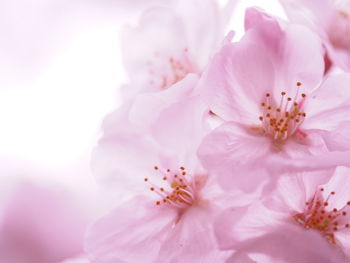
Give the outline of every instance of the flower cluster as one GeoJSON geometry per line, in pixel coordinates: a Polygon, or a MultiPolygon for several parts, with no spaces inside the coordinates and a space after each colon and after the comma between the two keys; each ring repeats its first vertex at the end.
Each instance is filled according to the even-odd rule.
{"type": "Polygon", "coordinates": [[[303,263],[350,262],[350,146],[350,26],[350,5],[348,1],[324,0],[280,0],[289,20],[274,17],[257,8],[247,8],[245,15],[245,31],[243,37],[237,41],[234,31],[226,32],[236,1],[230,1],[223,7],[213,0],[179,0],[170,5],[153,7],[142,15],[138,26],[125,28],[123,35],[123,52],[130,83],[122,87],[124,104],[104,119],[102,137],[92,155],[92,166],[97,179],[101,184],[120,192],[131,198],[118,204],[115,209],[92,225],[86,237],[85,249],[92,263],[141,262],[173,263],[194,262],[252,262],[267,263],[294,262],[303,263]]]}

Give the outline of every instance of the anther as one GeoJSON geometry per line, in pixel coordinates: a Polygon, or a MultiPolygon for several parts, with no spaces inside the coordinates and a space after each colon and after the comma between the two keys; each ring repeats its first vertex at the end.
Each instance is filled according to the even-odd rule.
{"type": "Polygon", "coordinates": [[[297,86],[301,86],[303,84],[301,82],[297,82],[296,84],[297,86]]]}

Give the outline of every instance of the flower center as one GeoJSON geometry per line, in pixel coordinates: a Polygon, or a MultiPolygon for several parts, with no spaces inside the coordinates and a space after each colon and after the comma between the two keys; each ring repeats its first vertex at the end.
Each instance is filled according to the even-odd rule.
{"type": "Polygon", "coordinates": [[[194,204],[198,198],[198,185],[192,176],[186,172],[186,168],[182,166],[176,171],[171,171],[170,169],[164,170],[160,169],[158,166],[154,166],[154,170],[158,173],[160,178],[163,183],[164,184],[160,187],[150,182],[148,178],[143,179],[151,185],[150,191],[154,192],[160,196],[160,200],[156,201],[156,205],[166,205],[171,207],[180,208],[186,208],[194,204]]]}
{"type": "Polygon", "coordinates": [[[329,243],[333,244],[337,244],[335,236],[335,232],[350,228],[349,219],[349,213],[347,210],[348,206],[350,206],[350,200],[344,205],[340,208],[332,207],[330,204],[330,199],[336,194],[334,191],[330,192],[326,198],[323,197],[324,188],[322,188],[317,190],[313,197],[309,201],[305,203],[305,209],[303,213],[294,214],[293,218],[302,226],[307,229],[313,229],[318,231],[326,238],[329,243]]]}
{"type": "MultiPolygon", "coordinates": [[[[150,71],[151,77],[150,84],[155,87],[161,89],[166,89],[172,85],[182,80],[186,75],[190,73],[194,73],[198,71],[193,63],[189,57],[188,50],[186,47],[180,54],[178,58],[174,57],[170,57],[165,59],[165,63],[161,63],[157,68],[155,64],[151,63],[149,65],[152,69],[150,71]]],[[[157,61],[164,60],[158,57],[157,61]]],[[[159,56],[157,53],[155,56],[159,56]]]]}
{"type": "Polygon", "coordinates": [[[305,93],[301,94],[301,98],[298,98],[299,88],[301,85],[301,83],[297,81],[297,93],[293,99],[287,96],[286,92],[281,92],[281,98],[279,104],[277,105],[268,92],[265,96],[265,101],[261,102],[262,112],[263,115],[259,116],[259,120],[262,122],[263,133],[271,136],[275,141],[280,142],[284,141],[295,133],[306,117],[306,113],[302,111],[302,106],[306,96],[305,93]]]}

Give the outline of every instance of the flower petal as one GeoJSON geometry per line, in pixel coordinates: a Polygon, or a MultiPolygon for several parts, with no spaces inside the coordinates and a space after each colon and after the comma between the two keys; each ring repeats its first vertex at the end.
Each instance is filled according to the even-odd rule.
{"type": "Polygon", "coordinates": [[[279,100],[281,91],[287,92],[289,96],[294,97],[296,93],[296,88],[295,83],[300,82],[304,84],[300,89],[304,92],[313,90],[323,77],[324,69],[324,62],[323,57],[324,51],[318,36],[305,27],[293,24],[289,24],[283,25],[284,31],[276,19],[261,11],[255,8],[249,8],[246,12],[245,24],[248,29],[247,34],[253,34],[255,37],[255,42],[264,46],[265,50],[273,63],[276,76],[274,85],[275,94],[279,100]],[[308,59],[311,55],[314,59],[312,60],[308,59]]]}
{"type": "Polygon", "coordinates": [[[132,123],[140,126],[144,127],[148,126],[156,120],[161,112],[173,104],[179,102],[184,98],[189,97],[193,94],[198,80],[197,76],[193,74],[190,74],[182,80],[173,85],[171,88],[160,92],[155,92],[147,93],[136,96],[131,105],[129,114],[129,118],[132,123]]]}
{"type": "Polygon", "coordinates": [[[268,209],[259,202],[255,202],[250,205],[239,207],[234,207],[224,210],[216,219],[214,227],[216,236],[218,240],[219,247],[224,250],[237,249],[241,247],[243,241],[254,239],[269,232],[278,222],[282,214],[273,211],[268,209]]]}
{"type": "Polygon", "coordinates": [[[228,253],[223,251],[218,250],[216,240],[213,231],[213,218],[215,214],[210,207],[192,207],[185,212],[175,227],[161,247],[158,260],[160,262],[176,262],[180,257],[182,262],[201,262],[205,263],[216,262],[224,262],[224,259],[227,258],[228,253]]]}
{"type": "Polygon", "coordinates": [[[348,112],[350,111],[350,94],[349,90],[350,74],[342,74],[330,77],[325,80],[320,87],[308,96],[305,102],[304,109],[307,115],[303,124],[303,129],[312,129],[331,130],[335,128],[339,123],[350,119],[348,112]]]}
{"type": "Polygon", "coordinates": [[[304,263],[316,262],[343,263],[347,262],[343,255],[336,250],[318,233],[312,230],[306,230],[296,225],[290,224],[284,224],[286,225],[276,227],[275,229],[266,234],[255,239],[250,240],[244,244],[242,244],[242,249],[238,250],[240,253],[245,252],[252,258],[258,262],[266,263],[271,262],[282,263],[293,263],[297,262],[304,263]]]}
{"type": "Polygon", "coordinates": [[[159,165],[159,146],[150,138],[138,133],[133,133],[123,132],[121,133],[113,134],[113,136],[107,136],[100,140],[98,147],[95,148],[92,155],[92,168],[97,179],[101,184],[112,187],[116,187],[120,192],[127,188],[135,190],[139,190],[144,189],[143,178],[148,177],[153,172],[153,168],[155,165],[159,165]]]}
{"type": "Polygon", "coordinates": [[[298,23],[306,25],[312,29],[320,34],[328,27],[331,21],[334,10],[334,6],[332,4],[333,1],[329,1],[307,0],[281,0],[279,1],[284,8],[288,16],[294,23],[298,23]]]}
{"type": "Polygon", "coordinates": [[[93,225],[88,233],[86,241],[85,248],[92,263],[96,263],[132,262],[155,262],[162,242],[171,230],[173,224],[176,219],[177,215],[175,210],[157,206],[156,204],[143,196],[139,196],[124,204],[108,215],[98,221],[93,225]]]}
{"type": "Polygon", "coordinates": [[[204,167],[210,172],[219,176],[219,182],[223,188],[228,189],[240,188],[246,191],[252,191],[256,189],[267,181],[267,172],[264,165],[267,158],[269,158],[271,153],[270,146],[270,141],[268,137],[252,135],[249,129],[232,122],[227,122],[217,128],[206,137],[204,139],[198,151],[199,157],[204,167]]]}
{"type": "Polygon", "coordinates": [[[202,88],[203,97],[208,103],[211,110],[226,121],[234,121],[251,124],[258,122],[259,110],[259,106],[263,95],[273,86],[274,80],[274,73],[272,63],[263,48],[250,40],[250,35],[237,44],[228,44],[223,47],[218,54],[215,55],[207,71],[201,81],[200,87],[202,88]]]}

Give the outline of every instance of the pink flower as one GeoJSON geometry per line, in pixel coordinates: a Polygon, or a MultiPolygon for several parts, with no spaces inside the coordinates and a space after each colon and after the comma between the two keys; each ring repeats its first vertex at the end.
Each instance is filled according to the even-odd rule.
{"type": "MultiPolygon", "coordinates": [[[[299,25],[285,25],[283,30],[279,23],[269,16],[254,9],[248,9],[246,20],[247,32],[240,42],[225,45],[214,57],[201,81],[203,96],[208,103],[212,112],[226,121],[206,137],[199,149],[199,156],[205,168],[210,172],[218,175],[222,186],[228,188],[238,186],[247,191],[253,191],[263,183],[268,183],[271,177],[281,172],[284,163],[289,163],[289,169],[293,169],[293,159],[304,159],[304,165],[308,166],[308,158],[321,155],[324,160],[329,152],[347,152],[350,148],[347,137],[350,126],[349,118],[350,100],[348,89],[350,82],[350,75],[338,75],[322,80],[323,70],[322,46],[317,37],[306,28],[299,25]]],[[[333,167],[338,163],[336,158],[326,167],[333,167]]],[[[301,162],[298,162],[298,169],[302,169],[301,162]]]]}
{"type": "Polygon", "coordinates": [[[140,19],[139,26],[125,28],[123,36],[123,53],[126,70],[129,75],[130,83],[124,87],[124,92],[132,95],[141,91],[159,91],[167,88],[182,79],[189,73],[194,73],[200,75],[207,63],[209,58],[219,46],[225,34],[224,30],[229,18],[232,9],[235,4],[236,0],[230,0],[225,8],[220,8],[215,0],[193,0],[189,1],[177,0],[172,7],[160,6],[152,8],[145,12],[140,19]]]}
{"type": "Polygon", "coordinates": [[[125,191],[134,198],[123,204],[92,226],[87,239],[86,248],[90,259],[93,263],[124,262],[210,262],[223,261],[227,253],[216,250],[216,243],[212,230],[213,219],[225,202],[225,198],[211,177],[201,166],[196,155],[197,148],[207,131],[204,118],[208,113],[208,109],[196,92],[196,78],[192,75],[179,82],[173,88],[157,93],[149,93],[141,95],[148,103],[144,104],[137,98],[124,111],[130,114],[111,114],[104,123],[105,133],[93,155],[93,167],[97,176],[106,184],[115,186],[119,191],[125,191]]]}
{"type": "Polygon", "coordinates": [[[215,229],[221,249],[234,249],[236,253],[231,258],[238,258],[245,255],[258,262],[298,262],[302,263],[317,262],[348,262],[350,257],[350,240],[349,236],[350,224],[350,206],[349,183],[348,179],[350,168],[340,167],[335,170],[317,172],[281,178],[278,184],[276,191],[262,201],[246,207],[238,207],[226,210],[217,219],[215,229]]]}
{"type": "Polygon", "coordinates": [[[16,188],[2,204],[0,223],[0,262],[13,263],[38,263],[59,262],[67,258],[81,254],[83,251],[82,246],[87,220],[81,211],[76,208],[65,192],[65,197],[62,197],[60,193],[29,184],[22,184],[16,188]]]}
{"type": "Polygon", "coordinates": [[[291,21],[303,24],[309,27],[319,35],[327,49],[327,56],[326,58],[331,60],[331,62],[347,71],[350,71],[350,6],[348,1],[340,0],[342,1],[332,0],[321,1],[313,0],[279,0],[284,7],[287,14],[291,21]]]}

